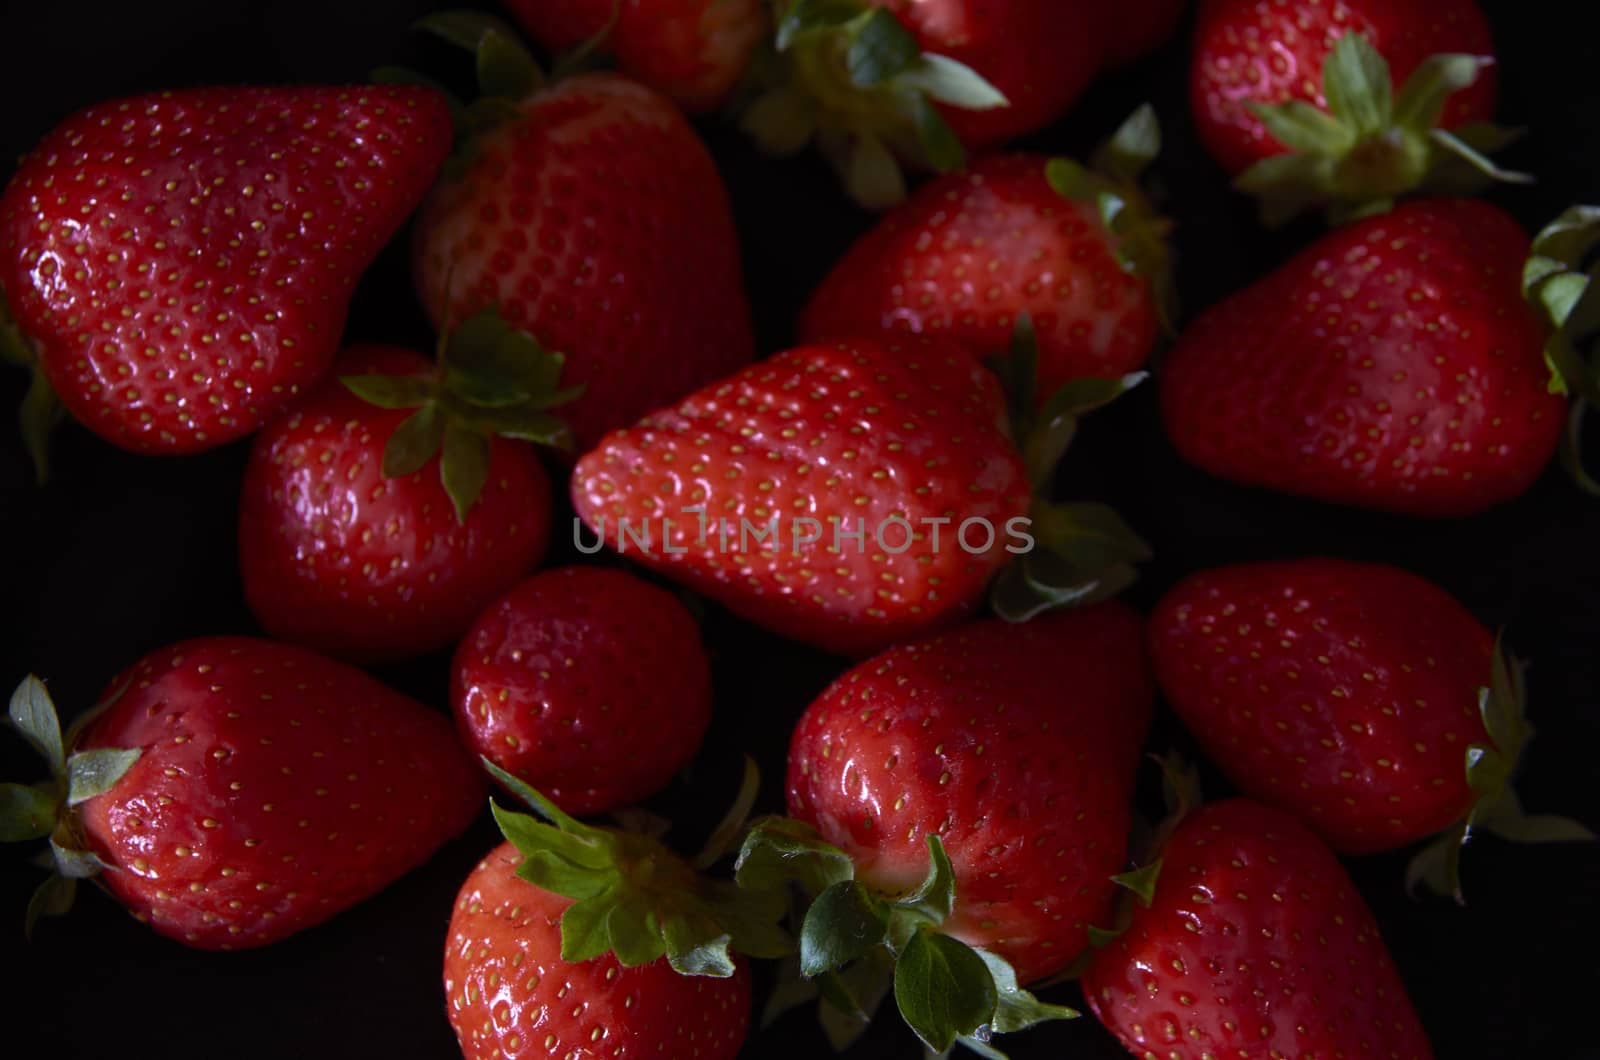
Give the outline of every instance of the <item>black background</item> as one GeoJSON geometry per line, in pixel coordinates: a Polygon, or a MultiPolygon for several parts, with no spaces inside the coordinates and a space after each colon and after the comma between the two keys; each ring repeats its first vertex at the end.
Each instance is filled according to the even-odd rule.
{"type": "MultiPolygon", "coordinates": [[[[0,957],[15,976],[1,994],[9,1056],[38,1041],[59,1057],[99,1056],[114,1041],[136,1056],[186,1058],[456,1056],[438,979],[446,924],[456,886],[496,837],[486,817],[425,867],[330,924],[264,950],[228,955],[196,954],[152,934],[91,890],[68,919],[46,923],[25,948],[19,922],[37,874],[15,848],[0,858],[0,957]]],[[[1146,608],[1183,573],[1229,561],[1323,553],[1394,562],[1443,584],[1530,659],[1534,740],[1520,787],[1530,810],[1569,812],[1600,828],[1595,749],[1600,745],[1600,502],[1580,495],[1555,468],[1522,500],[1468,521],[1424,522],[1333,508],[1230,488],[1180,464],[1163,438],[1149,386],[1094,419],[1069,460],[1063,492],[1113,502],[1153,543],[1158,557],[1130,597],[1146,608]]],[[[241,599],[233,548],[237,486],[245,445],[184,459],[138,459],[71,427],[58,433],[55,482],[39,491],[10,429],[0,424],[1,678],[6,691],[30,669],[48,677],[65,715],[83,709],[115,671],[147,651],[187,636],[255,630],[241,599]]],[[[1469,908],[1406,899],[1401,888],[1402,853],[1352,862],[1441,1058],[1590,1057],[1600,938],[1600,844],[1521,849],[1483,839],[1465,857],[1469,908]]],[[[459,75],[463,60],[406,32],[425,0],[186,3],[8,5],[0,21],[0,155],[18,156],[70,110],[103,98],[159,88],[222,82],[352,81],[394,60],[459,75]]],[[[1029,146],[1081,156],[1142,99],[1156,102],[1169,146],[1156,174],[1179,226],[1182,301],[1192,312],[1261,274],[1316,231],[1308,224],[1268,237],[1192,140],[1184,95],[1187,25],[1173,45],[1134,67],[1101,79],[1072,114],[1029,146]]],[[[1500,117],[1530,132],[1505,160],[1539,175],[1540,184],[1495,195],[1533,231],[1571,201],[1600,201],[1600,89],[1595,35],[1557,14],[1579,4],[1489,2],[1501,64],[1500,117]]],[[[762,808],[780,808],[783,755],[792,719],[844,664],[750,629],[713,608],[705,623],[717,673],[717,718],[704,754],[686,778],[653,805],[679,822],[672,838],[691,848],[730,794],[740,749],[753,752],[766,770],[762,808]]],[[[804,296],[869,219],[844,202],[819,162],[761,160],[727,127],[708,121],[704,130],[732,189],[764,351],[783,347],[804,296]]],[[[432,347],[410,289],[403,240],[395,243],[361,284],[347,336],[432,347]]],[[[1015,1058],[1124,1056],[1089,1017],[1016,1037],[1007,1044],[1015,1058]]],[[[827,1055],[810,1013],[801,1011],[752,1039],[745,1054],[762,1059],[827,1055]]],[[[381,675],[443,709],[446,659],[436,656],[381,675]]],[[[897,1059],[918,1051],[889,1017],[850,1056],[897,1059]]],[[[0,776],[38,778],[20,740],[0,736],[0,776]]],[[[1151,746],[1189,745],[1170,718],[1161,718],[1151,746]]],[[[14,408],[22,378],[0,378],[0,408],[14,408]]]]}

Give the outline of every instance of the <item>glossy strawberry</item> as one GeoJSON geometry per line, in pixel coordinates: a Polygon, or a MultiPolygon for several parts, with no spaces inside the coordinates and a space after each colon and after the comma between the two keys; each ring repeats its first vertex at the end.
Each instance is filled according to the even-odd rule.
{"type": "Polygon", "coordinates": [[[76,878],[93,875],[128,911],[160,933],[202,950],[262,946],[319,923],[387,886],[465,828],[481,805],[484,787],[478,772],[453,738],[448,720],[353,669],[289,645],[238,637],[189,640],[149,655],[110,684],[105,707],[62,737],[48,696],[39,680],[29,677],[13,698],[12,719],[49,760],[56,780],[31,788],[38,826],[26,839],[51,834],[58,875],[45,885],[29,914],[64,912],[76,878]]]}
{"type": "Polygon", "coordinates": [[[64,406],[83,424],[117,445],[144,453],[186,453],[219,445],[248,434],[324,373],[340,341],[348,300],[361,273],[425,194],[450,148],[450,117],[443,97],[421,87],[330,87],[217,88],[154,94],[99,104],[63,121],[22,163],[0,200],[0,293],[64,406]]]}
{"type": "Polygon", "coordinates": [[[1556,447],[1564,412],[1563,398],[1550,393],[1543,351],[1547,330],[1522,299],[1518,276],[1530,242],[1510,217],[1486,202],[1423,199],[1327,235],[1268,276],[1204,313],[1182,334],[1165,366],[1162,384],[1163,421],[1179,454],[1206,470],[1234,481],[1337,502],[1430,516],[1455,516],[1479,511],[1519,495],[1536,479],[1556,447]]]}
{"type": "MultiPolygon", "coordinates": [[[[715,165],[688,122],[668,99],[636,82],[611,74],[581,75],[538,89],[531,63],[523,54],[520,77],[530,90],[518,99],[493,99],[500,122],[474,135],[462,169],[444,181],[428,202],[415,229],[414,265],[418,295],[440,325],[445,305],[454,320],[494,305],[506,321],[567,356],[565,384],[585,388],[562,412],[580,446],[748,362],[754,353],[738,245],[726,193],[715,165]]],[[[496,55],[517,47],[490,29],[480,39],[500,41],[496,55]]]]}
{"type": "Polygon", "coordinates": [[[1092,1011],[1134,1056],[1200,1060],[1228,1057],[1392,1057],[1401,1060],[1428,1060],[1433,1054],[1372,915],[1335,855],[1293,816],[1243,799],[1208,804],[1182,823],[1164,849],[1148,906],[1134,906],[1129,927],[1096,953],[1081,982],[1092,1011]]]}
{"type": "Polygon", "coordinates": [[[598,50],[613,57],[620,71],[662,92],[688,111],[712,110],[726,102],[745,74],[753,52],[769,28],[765,0],[569,0],[508,0],[507,6],[523,29],[547,49],[562,53],[596,40],[598,50]]]}
{"type": "Polygon", "coordinates": [[[990,577],[1025,541],[1030,492],[1021,456],[1005,435],[1003,398],[993,376],[957,346],[910,336],[798,347],[744,370],[610,435],[577,463],[571,483],[576,510],[596,538],[780,633],[836,651],[862,655],[917,630],[948,623],[975,607],[990,577]]]}
{"type": "Polygon", "coordinates": [[[570,814],[595,814],[645,799],[663,787],[696,753],[711,716],[710,670],[694,619],[674,596],[623,571],[591,567],[567,567],[535,574],[489,606],[466,634],[455,655],[452,697],[459,729],[470,748],[544,793],[570,814]]]}
{"type": "MultiPolygon", "coordinates": [[[[531,445],[510,438],[471,434],[439,451],[449,413],[425,413],[421,432],[409,408],[375,406],[332,378],[258,435],[245,471],[239,522],[240,567],[247,601],[259,621],[274,637],[295,641],[335,656],[365,663],[406,658],[445,647],[455,641],[483,608],[538,564],[548,546],[551,502],[549,482],[531,445]],[[460,473],[471,449],[481,490],[460,505],[449,487],[471,488],[441,472],[441,464],[460,473]]],[[[420,404],[434,367],[417,353],[390,347],[359,347],[344,354],[336,369],[341,376],[394,380],[388,387],[416,387],[420,404]]]]}
{"type": "Polygon", "coordinates": [[[557,1057],[630,1057],[693,1056],[709,1060],[732,1060],[739,1052],[749,1026],[751,989],[748,969],[742,967],[729,978],[681,975],[662,959],[636,967],[624,967],[610,954],[579,962],[563,961],[560,919],[572,902],[533,885],[515,873],[523,857],[510,842],[493,850],[463,883],[451,918],[443,971],[448,1017],[467,1060],[492,1060],[537,1051],[557,1057]]]}

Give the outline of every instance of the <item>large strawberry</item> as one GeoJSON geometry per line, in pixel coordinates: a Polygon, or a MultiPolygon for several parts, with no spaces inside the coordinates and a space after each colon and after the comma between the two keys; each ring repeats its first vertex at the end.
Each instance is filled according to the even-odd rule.
{"type": "Polygon", "coordinates": [[[78,879],[92,876],[135,916],[158,932],[200,949],[231,949],[264,945],[315,925],[382,889],[468,825],[485,794],[482,779],[454,740],[448,720],[353,669],[295,647],[244,637],[188,640],[151,654],[111,683],[105,702],[63,736],[44,684],[30,676],[11,697],[10,720],[49,762],[53,780],[33,786],[4,785],[4,839],[49,838],[56,871],[30,904],[29,918],[66,911],[78,879]]]}
{"type": "Polygon", "coordinates": [[[426,193],[450,148],[450,118],[444,98],[422,87],[349,87],[218,88],[154,94],[99,104],[66,119],[24,160],[0,201],[0,294],[63,405],[83,424],[119,446],[147,453],[184,453],[209,448],[248,434],[324,373],[340,342],[348,301],[359,275],[426,193]]]}
{"type": "Polygon", "coordinates": [[[486,96],[468,111],[469,136],[460,160],[429,200],[415,229],[415,273],[419,295],[440,322],[494,305],[507,322],[568,355],[566,382],[586,388],[562,413],[581,446],[751,360],[753,346],[737,241],[726,193],[714,163],[684,117],[668,99],[636,82],[611,74],[582,75],[546,85],[536,66],[501,24],[481,16],[444,14],[423,24],[478,51],[486,96]]]}
{"type": "MultiPolygon", "coordinates": [[[[992,619],[887,651],[843,675],[806,710],[791,737],[787,810],[840,851],[843,865],[807,913],[801,935],[801,971],[810,976],[837,973],[853,962],[884,965],[880,942],[894,955],[895,992],[908,1023],[937,1051],[995,1019],[998,1001],[1015,987],[1061,970],[1087,945],[1089,928],[1108,914],[1114,890],[1110,877],[1124,865],[1132,783],[1153,699],[1139,616],[1118,603],[1042,617],[1017,627],[992,619]],[[931,953],[940,968],[952,969],[959,1002],[948,1013],[929,1012],[911,995],[931,992],[936,998],[949,985],[940,971],[930,992],[923,981],[931,953]],[[931,850],[935,870],[924,880],[931,850]]],[[[741,880],[773,849],[787,850],[797,836],[793,823],[761,827],[746,848],[741,880]]]]}
{"type": "Polygon", "coordinates": [[[521,583],[486,609],[463,638],[454,658],[452,697],[458,724],[469,746],[505,770],[541,790],[568,813],[593,814],[641,800],[660,790],[696,753],[711,717],[710,669],[694,619],[676,597],[625,572],[595,567],[567,567],[543,572],[521,583]]]}
{"type": "Polygon", "coordinates": [[[391,347],[359,347],[344,354],[337,367],[342,379],[330,380],[258,435],[245,471],[239,526],[240,565],[247,600],[261,624],[275,637],[299,642],[335,656],[365,663],[405,658],[451,645],[486,605],[538,564],[548,545],[551,497],[547,478],[529,441],[559,442],[565,429],[545,410],[568,395],[554,389],[561,361],[486,313],[470,318],[452,333],[437,367],[416,353],[391,347]]]}
{"type": "Polygon", "coordinates": [[[1449,829],[1413,870],[1441,888],[1459,894],[1455,859],[1470,828],[1481,826],[1509,838],[1587,838],[1588,832],[1569,821],[1524,817],[1508,784],[1530,730],[1525,720],[1521,680],[1516,665],[1499,652],[1489,631],[1441,588],[1395,567],[1329,559],[1243,564],[1198,574],[1181,583],[1164,598],[1151,620],[1153,655],[1163,693],[1210,755],[1246,794],[1295,813],[1341,853],[1359,854],[1391,849],[1449,829]]]}
{"type": "Polygon", "coordinates": [[[1561,397],[1550,392],[1543,350],[1548,330],[1522,300],[1518,270],[1530,241],[1508,215],[1483,201],[1421,200],[1328,234],[1271,274],[1203,314],[1183,333],[1168,359],[1162,381],[1163,417],[1172,442],[1187,460],[1228,479],[1331,501],[1431,516],[1462,516],[1520,495],[1537,477],[1557,446],[1565,408],[1561,397]]]}
{"type": "Polygon", "coordinates": [[[724,104],[745,75],[752,54],[769,29],[765,0],[507,0],[507,5],[520,25],[546,49],[563,52],[589,45],[613,57],[620,71],[666,94],[686,110],[706,111],[724,104]]]}
{"type": "Polygon", "coordinates": [[[923,186],[852,247],[813,295],[799,327],[802,340],[901,330],[949,335],[983,358],[1006,350],[1018,318],[1027,313],[1038,336],[1041,398],[1081,375],[1119,378],[1144,364],[1159,334],[1170,282],[1164,220],[1154,216],[1134,180],[1160,147],[1154,112],[1144,106],[1120,129],[1097,159],[1104,171],[1093,171],[1071,161],[1030,155],[996,155],[979,160],[966,172],[942,177],[923,186]]]}
{"type": "Polygon", "coordinates": [[[1241,799],[1209,804],[1181,823],[1143,879],[1143,892],[1126,929],[1097,952],[1082,978],[1083,991],[1094,1013],[1135,1056],[1195,1060],[1229,1057],[1386,1057],[1401,1060],[1430,1060],[1432,1051],[1372,915],[1337,858],[1311,831],[1287,813],[1241,799]]]}
{"type": "Polygon", "coordinates": [[[1480,152],[1504,145],[1510,135],[1488,124],[1494,109],[1493,47],[1487,23],[1474,0],[1206,0],[1195,36],[1190,85],[1191,105],[1203,143],[1229,172],[1245,171],[1240,185],[1267,198],[1270,215],[1282,216],[1307,205],[1329,201],[1346,210],[1403,193],[1421,185],[1450,186],[1477,175],[1519,179],[1496,169],[1480,152]]]}

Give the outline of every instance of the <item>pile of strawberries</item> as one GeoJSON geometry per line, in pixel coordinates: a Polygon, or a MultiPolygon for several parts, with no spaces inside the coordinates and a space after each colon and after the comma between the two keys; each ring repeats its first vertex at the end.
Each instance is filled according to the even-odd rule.
{"type": "Polygon", "coordinates": [[[1537,842],[1593,839],[1580,822],[1524,812],[1511,783],[1529,737],[1521,665],[1496,635],[1440,588],[1396,566],[1313,556],[1194,572],[1144,616],[1116,599],[1151,553],[1136,527],[1056,473],[1083,420],[1133,387],[1157,386],[1167,438],[1190,464],[1244,486],[1440,521],[1515,501],[1559,452],[1581,488],[1600,493],[1582,465],[1582,417],[1600,395],[1592,273],[1600,207],[1574,207],[1533,238],[1476,191],[1528,179],[1495,164],[1493,40],[1473,0],[1203,0],[1194,29],[1190,118],[1207,150],[1272,224],[1320,211],[1331,227],[1271,275],[1188,318],[1173,298],[1168,217],[1139,178],[1161,148],[1159,116],[1141,106],[1091,159],[1049,158],[1006,147],[1062,117],[1097,74],[1150,52],[1179,25],[1181,0],[1080,4],[1040,0],[506,0],[508,17],[442,11],[418,27],[471,53],[481,95],[467,102],[419,73],[386,68],[371,85],[190,89],[112,100],[67,118],[21,161],[0,199],[0,350],[33,374],[20,425],[42,481],[51,430],[65,419],[152,460],[249,440],[238,518],[238,571],[261,635],[187,639],[135,661],[64,729],[43,681],[28,676],[10,699],[11,724],[47,761],[48,780],[0,785],[0,839],[49,846],[26,923],[63,913],[90,880],[159,934],[203,951],[260,947],[317,926],[417,867],[491,808],[505,842],[482,855],[451,910],[440,1001],[466,1057],[736,1057],[755,1017],[810,1001],[841,1050],[891,1005],[929,1052],[1003,1056],[1001,1036],[1089,1012],[1139,1058],[1432,1057],[1375,919],[1338,858],[1416,847],[1407,883],[1461,898],[1460,851],[1477,831],[1537,842]],[[645,803],[695,759],[713,721],[713,669],[698,619],[707,607],[842,659],[836,679],[790,727],[786,815],[755,816],[757,766],[698,852],[670,848],[645,803]],[[812,293],[787,351],[757,351],[727,191],[690,116],[731,116],[771,155],[818,149],[859,204],[885,212],[812,293]],[[415,290],[439,337],[428,352],[358,342],[344,327],[357,281],[409,222],[415,290]],[[1242,796],[1204,804],[1190,764],[1146,751],[1157,692],[1242,796]],[[451,651],[448,719],[365,671],[451,651]],[[1134,806],[1149,769],[1163,778],[1169,812],[1149,821],[1134,806]],[[527,52],[523,32],[560,60],[548,73],[527,52]]]}

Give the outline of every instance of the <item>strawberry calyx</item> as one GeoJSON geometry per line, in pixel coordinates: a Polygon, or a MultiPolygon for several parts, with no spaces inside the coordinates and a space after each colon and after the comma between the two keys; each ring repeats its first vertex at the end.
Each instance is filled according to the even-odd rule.
{"type": "Polygon", "coordinates": [[[1549,391],[1573,398],[1560,452],[1563,464],[1581,490],[1600,497],[1600,481],[1585,469],[1581,433],[1588,411],[1600,405],[1600,340],[1600,297],[1596,297],[1594,280],[1600,266],[1600,206],[1576,205],[1565,211],[1536,235],[1523,275],[1524,297],[1551,329],[1544,352],[1551,375],[1549,391]],[[1587,355],[1581,349],[1586,342],[1592,346],[1587,355]]]}
{"type": "Polygon", "coordinates": [[[111,868],[87,847],[78,832],[74,807],[112,789],[140,757],[141,749],[103,748],[71,752],[84,726],[115,702],[122,690],[81,716],[64,737],[55,705],[43,681],[30,673],[16,689],[9,700],[9,723],[47,763],[51,780],[34,784],[0,783],[0,842],[25,842],[48,839],[49,850],[38,862],[51,873],[30,898],[25,920],[25,931],[30,938],[39,918],[67,913],[75,897],[77,881],[111,868]]]}
{"type": "Polygon", "coordinates": [[[1041,1001],[1019,984],[1012,966],[999,955],[969,945],[940,930],[954,908],[957,886],[954,871],[938,834],[926,835],[930,869],[922,882],[908,893],[883,894],[856,877],[853,860],[802,822],[774,817],[755,821],[746,837],[734,869],[738,885],[759,894],[788,893],[791,899],[791,924],[798,923],[799,951],[786,967],[791,976],[778,987],[765,1018],[769,1021],[785,1008],[818,997],[823,1028],[836,1048],[842,1049],[867,1026],[880,1003],[892,992],[903,1020],[930,1050],[941,1055],[958,1043],[986,1057],[1005,1057],[991,1043],[994,1035],[1016,1032],[1046,1021],[1079,1017],[1077,1010],[1041,1001]]]}
{"type": "Polygon", "coordinates": [[[914,36],[890,11],[854,0],[774,0],[774,33],[752,64],[753,97],[742,113],[741,124],[764,152],[777,156],[792,156],[814,140],[837,171],[851,197],[868,209],[885,209],[906,199],[906,180],[900,164],[947,173],[965,166],[965,148],[935,104],[975,110],[1007,106],[1006,98],[975,70],[946,56],[924,52],[914,36]]]}
{"type": "Polygon", "coordinates": [[[1388,62],[1363,34],[1345,32],[1332,47],[1321,73],[1327,110],[1300,99],[1276,104],[1246,103],[1251,112],[1290,153],[1265,158],[1238,176],[1234,186],[1259,198],[1265,223],[1276,226],[1307,209],[1325,206],[1332,223],[1342,223],[1388,210],[1399,196],[1421,190],[1449,194],[1473,194],[1492,182],[1528,183],[1532,177],[1500,168],[1487,156],[1514,141],[1517,133],[1483,122],[1446,130],[1438,127],[1449,97],[1474,83],[1493,58],[1461,54],[1437,54],[1422,62],[1396,95],[1388,62]]]}
{"type": "Polygon", "coordinates": [[[20,433],[34,467],[37,482],[42,486],[49,478],[49,436],[64,416],[64,410],[44,372],[41,360],[20,329],[12,319],[3,297],[0,297],[0,360],[16,365],[30,373],[30,382],[18,412],[20,433]]]}
{"type": "Polygon", "coordinates": [[[1423,847],[1412,859],[1406,870],[1406,888],[1413,894],[1419,884],[1464,905],[1460,874],[1460,851],[1481,830],[1514,842],[1591,841],[1597,836],[1577,821],[1559,815],[1527,815],[1511,785],[1521,756],[1534,731],[1526,718],[1526,693],[1523,663],[1511,656],[1497,637],[1488,685],[1479,689],[1478,710],[1489,741],[1468,746],[1464,760],[1465,775],[1474,799],[1468,814],[1423,847]]]}
{"type": "Polygon", "coordinates": [[[531,335],[508,326],[493,306],[477,312],[441,335],[435,372],[430,375],[361,375],[340,377],[340,382],[361,399],[381,408],[417,410],[394,429],[383,450],[382,472],[386,478],[401,478],[418,472],[438,453],[440,479],[453,504],[458,520],[464,522],[488,479],[492,438],[499,436],[570,450],[573,438],[565,423],[549,411],[579,395],[583,387],[559,388],[565,355],[548,351],[531,335]]]}
{"type": "Polygon", "coordinates": [[[1098,502],[1056,502],[1049,499],[1056,468],[1075,438],[1083,416],[1112,402],[1147,378],[1149,373],[1135,372],[1114,380],[1087,376],[1067,382],[1041,405],[1034,400],[1038,359],[1037,337],[1027,313],[1017,318],[1009,356],[991,363],[1007,394],[1012,431],[1024,459],[1034,498],[1028,517],[1034,546],[1001,569],[990,588],[990,603],[999,618],[1020,623],[1056,607],[1089,605],[1115,596],[1138,578],[1135,565],[1153,557],[1150,548],[1114,509],[1098,502]]]}
{"type": "MultiPolygon", "coordinates": [[[[679,974],[727,978],[736,972],[734,953],[772,960],[792,953],[792,941],[778,924],[784,913],[782,896],[776,892],[739,888],[734,882],[706,876],[651,835],[585,824],[565,813],[545,796],[484,758],[485,769],[533,810],[535,815],[517,813],[491,801],[492,812],[503,834],[524,857],[516,875],[545,890],[574,900],[561,919],[561,958],[576,963],[611,952],[625,968],[646,964],[664,957],[679,974]]],[[[748,764],[741,803],[746,809],[754,795],[753,767],[748,764]]],[[[708,850],[727,835],[727,827],[718,829],[708,850]]],[[[697,864],[716,857],[705,851],[697,864]]]]}

